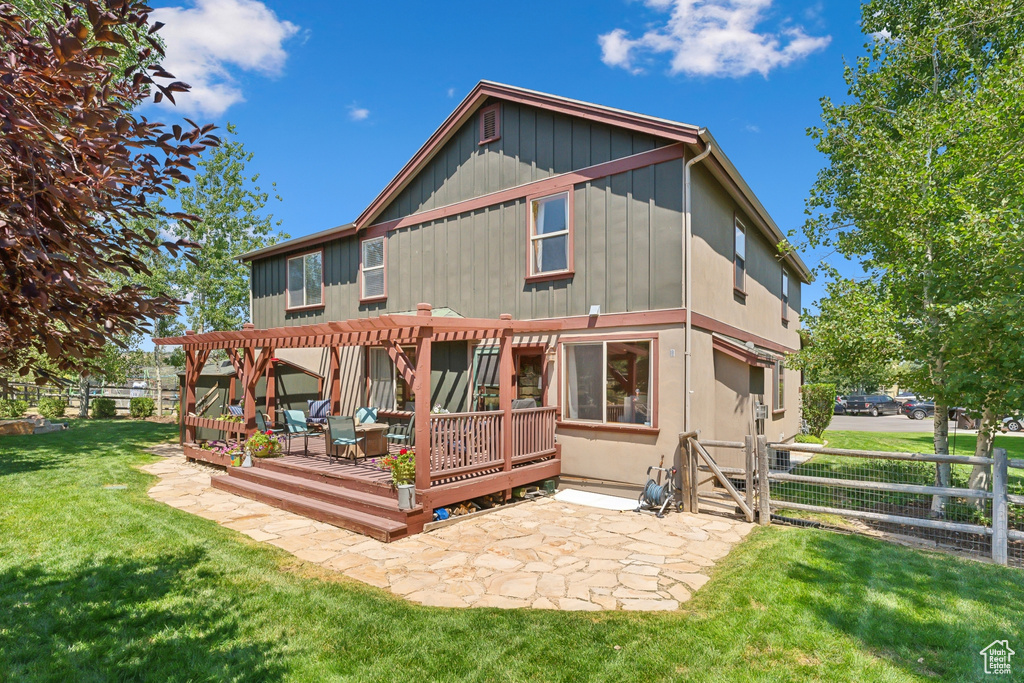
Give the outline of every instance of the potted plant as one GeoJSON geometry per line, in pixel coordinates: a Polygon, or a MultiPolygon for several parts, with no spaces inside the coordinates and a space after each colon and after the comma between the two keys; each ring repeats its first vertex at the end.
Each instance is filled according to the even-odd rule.
{"type": "Polygon", "coordinates": [[[247,455],[258,458],[263,458],[274,457],[280,453],[281,449],[281,445],[277,438],[273,433],[269,431],[265,433],[257,431],[249,437],[245,443],[244,449],[247,455]]]}
{"type": "Polygon", "coordinates": [[[415,455],[413,451],[403,448],[396,454],[389,455],[378,461],[376,466],[391,472],[392,484],[397,489],[399,508],[403,510],[411,509],[416,506],[415,493],[415,455]]]}

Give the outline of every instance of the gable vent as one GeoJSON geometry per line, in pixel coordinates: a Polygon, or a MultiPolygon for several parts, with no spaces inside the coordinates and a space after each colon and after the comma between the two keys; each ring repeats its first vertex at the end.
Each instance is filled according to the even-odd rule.
{"type": "Polygon", "coordinates": [[[480,137],[479,144],[485,144],[496,140],[500,138],[500,104],[494,104],[481,110],[479,127],[480,131],[480,137]]]}

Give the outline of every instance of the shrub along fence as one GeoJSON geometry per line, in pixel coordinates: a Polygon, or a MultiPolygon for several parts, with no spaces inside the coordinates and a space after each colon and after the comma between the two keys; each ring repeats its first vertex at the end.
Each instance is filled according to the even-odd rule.
{"type": "MultiPolygon", "coordinates": [[[[76,385],[70,385],[63,387],[10,382],[5,386],[0,382],[0,400],[6,399],[24,401],[31,408],[38,408],[41,400],[58,398],[66,401],[69,408],[80,408],[82,400],[82,388],[76,385]]],[[[84,387],[87,393],[86,402],[99,397],[113,399],[117,412],[129,415],[130,409],[130,402],[133,397],[147,397],[157,401],[157,391],[155,387],[141,388],[134,388],[129,385],[101,385],[88,383],[84,387]]],[[[162,392],[163,413],[169,415],[179,401],[179,387],[175,385],[164,385],[162,392]]]]}
{"type": "Polygon", "coordinates": [[[1024,460],[1008,459],[1005,449],[994,449],[992,458],[834,449],[811,444],[767,443],[763,436],[756,440],[757,462],[757,480],[759,521],[766,525],[772,520],[825,526],[863,533],[901,538],[943,549],[991,558],[994,563],[1024,567],[1024,460]],[[950,482],[950,486],[936,486],[938,468],[944,469],[942,480],[950,482]]]}

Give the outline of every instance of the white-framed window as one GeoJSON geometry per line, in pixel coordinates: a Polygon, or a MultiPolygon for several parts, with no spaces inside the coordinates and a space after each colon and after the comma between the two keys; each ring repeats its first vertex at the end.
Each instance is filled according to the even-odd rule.
{"type": "Polygon", "coordinates": [[[556,194],[529,199],[529,215],[529,276],[537,276],[550,274],[567,273],[571,271],[571,218],[570,191],[564,191],[556,194]]]}
{"type": "Polygon", "coordinates": [[[287,275],[288,279],[287,296],[287,308],[291,309],[318,306],[323,305],[323,270],[322,265],[323,251],[316,251],[292,257],[287,260],[287,275]]]}
{"type": "Polygon", "coordinates": [[[785,368],[782,360],[776,360],[774,364],[773,410],[777,412],[785,409],[785,368]]]}
{"type": "Polygon", "coordinates": [[[609,424],[638,425],[653,426],[653,408],[652,401],[654,382],[652,356],[655,351],[655,343],[651,339],[566,342],[563,346],[562,394],[563,398],[562,414],[563,420],[609,424]]]}
{"type": "Polygon", "coordinates": [[[789,278],[787,270],[783,267],[782,271],[781,294],[782,316],[782,321],[788,321],[789,301],[789,278]]]}
{"type": "Polygon", "coordinates": [[[737,219],[734,224],[734,288],[740,292],[745,292],[745,280],[746,268],[745,229],[744,225],[737,219]]]}
{"type": "Polygon", "coordinates": [[[386,244],[384,236],[362,240],[361,246],[361,300],[381,299],[386,297],[386,244]]]}

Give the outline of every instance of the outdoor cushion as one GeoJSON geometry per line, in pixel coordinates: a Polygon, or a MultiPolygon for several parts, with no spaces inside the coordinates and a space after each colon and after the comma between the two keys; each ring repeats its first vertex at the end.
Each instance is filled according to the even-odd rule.
{"type": "Polygon", "coordinates": [[[330,409],[330,400],[308,400],[308,415],[307,422],[311,422],[324,424],[329,413],[330,409]]]}
{"type": "Polygon", "coordinates": [[[356,421],[360,424],[372,424],[376,422],[378,414],[378,409],[371,407],[362,407],[357,410],[355,416],[356,421]]]}
{"type": "Polygon", "coordinates": [[[229,415],[233,416],[242,417],[243,415],[243,408],[240,406],[228,406],[229,415]]]}

